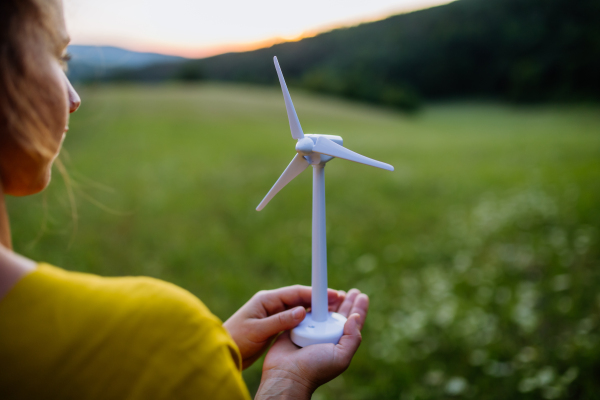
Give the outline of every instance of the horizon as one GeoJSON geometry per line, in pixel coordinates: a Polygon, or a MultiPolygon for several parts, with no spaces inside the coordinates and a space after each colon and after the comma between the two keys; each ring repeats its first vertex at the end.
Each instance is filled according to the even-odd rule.
{"type": "Polygon", "coordinates": [[[231,52],[251,51],[280,43],[297,41],[330,31],[385,19],[395,15],[407,13],[447,4],[457,0],[378,0],[366,4],[362,2],[345,2],[343,10],[332,2],[320,7],[318,15],[312,12],[317,0],[306,0],[301,10],[266,7],[275,0],[260,0],[259,6],[251,6],[246,10],[239,9],[248,6],[233,0],[211,5],[203,17],[209,19],[203,26],[201,16],[191,16],[193,11],[202,10],[203,6],[186,0],[173,0],[177,3],[196,9],[182,15],[181,7],[169,7],[165,9],[163,4],[155,3],[156,7],[148,7],[140,0],[130,0],[119,8],[121,12],[116,14],[110,3],[116,4],[117,0],[107,0],[99,6],[90,0],[65,0],[65,14],[73,45],[112,46],[132,51],[154,53],[192,58],[203,58],[231,52]],[[229,9],[237,5],[236,14],[229,9]]]}

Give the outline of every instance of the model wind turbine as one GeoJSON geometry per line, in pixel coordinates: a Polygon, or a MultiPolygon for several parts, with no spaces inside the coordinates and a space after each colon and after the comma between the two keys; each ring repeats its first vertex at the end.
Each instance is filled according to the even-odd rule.
{"type": "Polygon", "coordinates": [[[327,258],[326,235],[324,167],[326,163],[335,157],[380,168],[391,171],[395,170],[391,165],[371,159],[349,150],[342,146],[344,140],[339,136],[312,134],[304,135],[278,62],[277,58],[273,57],[283,94],[292,136],[297,142],[295,148],[297,154],[256,209],[260,211],[280,190],[309,166],[313,166],[312,252],[312,287],[311,312],[307,314],[305,318],[291,333],[291,339],[297,346],[304,347],[312,344],[327,343],[337,344],[343,333],[343,327],[347,319],[340,314],[328,311],[327,280],[327,258]]]}

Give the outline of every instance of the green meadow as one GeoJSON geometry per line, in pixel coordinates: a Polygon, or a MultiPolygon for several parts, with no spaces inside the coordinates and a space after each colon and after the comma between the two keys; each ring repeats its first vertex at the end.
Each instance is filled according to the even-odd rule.
{"type": "MultiPolygon", "coordinates": [[[[371,297],[371,307],[363,333],[363,343],[348,371],[316,392],[314,399],[436,399],[445,398],[512,399],[594,398],[600,390],[600,107],[596,105],[516,105],[470,102],[430,104],[417,115],[291,90],[304,133],[340,134],[349,149],[394,165],[394,173],[335,159],[326,166],[329,287],[340,289],[359,288],[371,297]]],[[[81,87],[82,107],[72,118],[61,158],[70,176],[70,185],[55,169],[51,188],[36,196],[8,199],[16,251],[67,269],[106,275],[149,275],[176,283],[198,296],[220,319],[226,319],[258,290],[296,284],[310,285],[311,173],[306,171],[281,191],[261,213],[254,210],[295,154],[281,92],[278,87],[206,84],[151,86],[81,87]]],[[[259,386],[261,362],[243,373],[251,392],[259,386]]]]}

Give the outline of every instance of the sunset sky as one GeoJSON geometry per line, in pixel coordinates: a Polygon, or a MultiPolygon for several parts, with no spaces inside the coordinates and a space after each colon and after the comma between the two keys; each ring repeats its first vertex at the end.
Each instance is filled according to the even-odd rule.
{"type": "Polygon", "coordinates": [[[68,27],[74,44],[112,45],[140,51],[149,51],[193,57],[200,57],[231,51],[247,50],[267,46],[281,41],[296,40],[338,27],[355,25],[359,23],[381,19],[391,15],[446,3],[453,0],[308,0],[302,1],[264,0],[243,1],[227,0],[208,1],[188,0],[63,0],[68,27]]]}

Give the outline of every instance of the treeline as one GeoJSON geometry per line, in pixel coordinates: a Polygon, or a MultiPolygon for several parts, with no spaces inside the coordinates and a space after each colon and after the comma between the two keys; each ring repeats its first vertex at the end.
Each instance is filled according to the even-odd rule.
{"type": "Polygon", "coordinates": [[[277,55],[289,85],[412,110],[418,109],[421,99],[483,97],[522,102],[590,100],[600,100],[600,0],[459,0],[449,4],[388,18],[384,20],[329,32],[299,41],[280,44],[251,52],[233,53],[175,64],[154,65],[143,69],[122,71],[113,75],[111,79],[154,81],[175,79],[194,80],[202,79],[269,84],[278,84],[272,58],[277,55]]]}

